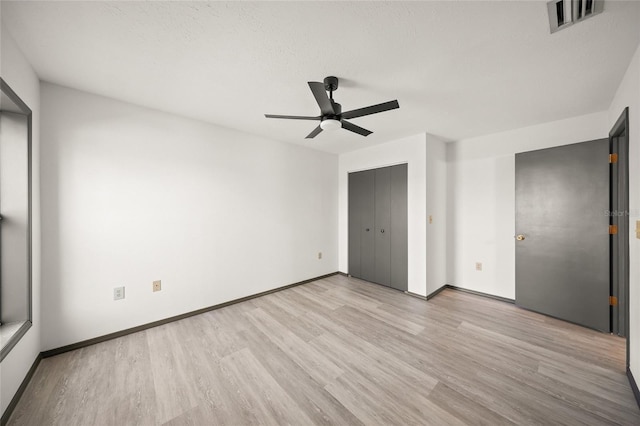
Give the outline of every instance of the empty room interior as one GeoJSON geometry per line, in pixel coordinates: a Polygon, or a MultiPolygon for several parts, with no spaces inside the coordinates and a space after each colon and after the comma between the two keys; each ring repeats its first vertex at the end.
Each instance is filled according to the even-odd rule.
{"type": "Polygon", "coordinates": [[[640,2],[608,0],[376,2],[0,1],[0,425],[448,425],[607,424],[640,426],[640,2]]]}

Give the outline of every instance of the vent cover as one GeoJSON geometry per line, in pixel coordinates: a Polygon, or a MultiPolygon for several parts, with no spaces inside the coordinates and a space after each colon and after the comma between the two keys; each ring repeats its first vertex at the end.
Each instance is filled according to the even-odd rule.
{"type": "Polygon", "coordinates": [[[550,32],[554,33],[571,25],[593,16],[602,12],[604,0],[552,0],[547,3],[550,27],[550,32]]]}

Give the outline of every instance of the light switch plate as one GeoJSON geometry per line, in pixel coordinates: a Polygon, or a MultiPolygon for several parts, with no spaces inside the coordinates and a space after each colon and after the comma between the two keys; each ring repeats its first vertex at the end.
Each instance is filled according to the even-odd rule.
{"type": "Polygon", "coordinates": [[[153,281],[153,292],[161,291],[161,280],[155,280],[157,281],[153,281]]]}

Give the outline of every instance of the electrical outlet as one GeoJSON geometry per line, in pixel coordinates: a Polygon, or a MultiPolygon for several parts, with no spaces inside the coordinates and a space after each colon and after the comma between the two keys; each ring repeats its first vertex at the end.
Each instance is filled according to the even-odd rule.
{"type": "Polygon", "coordinates": [[[123,285],[122,287],[118,287],[114,288],[114,300],[120,300],[125,298],[125,288],[123,285]]]}
{"type": "Polygon", "coordinates": [[[322,259],[322,252],[318,252],[318,259],[322,259]]]}
{"type": "Polygon", "coordinates": [[[429,215],[428,221],[430,225],[431,224],[433,223],[433,219],[432,215],[429,215]]]}
{"type": "Polygon", "coordinates": [[[478,271],[482,271],[482,263],[480,262],[476,262],[475,267],[476,270],[478,271]]]}
{"type": "Polygon", "coordinates": [[[158,281],[153,281],[153,292],[161,291],[161,280],[156,280],[158,281]]]}

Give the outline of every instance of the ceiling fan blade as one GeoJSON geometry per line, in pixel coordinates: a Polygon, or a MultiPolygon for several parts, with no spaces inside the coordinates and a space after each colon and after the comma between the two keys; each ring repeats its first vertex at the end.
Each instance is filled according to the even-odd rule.
{"type": "Polygon", "coordinates": [[[318,125],[310,134],[305,137],[308,139],[309,139],[313,138],[318,135],[318,134],[322,132],[322,128],[318,125]]]}
{"type": "Polygon", "coordinates": [[[321,120],[321,116],[314,117],[308,116],[299,116],[281,115],[265,114],[265,117],[268,118],[288,119],[307,120],[321,120]]]}
{"type": "Polygon", "coordinates": [[[323,83],[319,82],[307,82],[318,104],[323,115],[336,115],[331,101],[328,96],[323,83]]]}
{"type": "Polygon", "coordinates": [[[341,120],[342,126],[342,128],[361,135],[366,137],[367,136],[372,133],[374,132],[372,132],[359,126],[353,124],[344,120],[341,120]]]}
{"type": "Polygon", "coordinates": [[[358,109],[345,112],[341,114],[341,118],[348,119],[355,118],[386,111],[399,108],[399,105],[397,100],[387,102],[358,109]]]}

